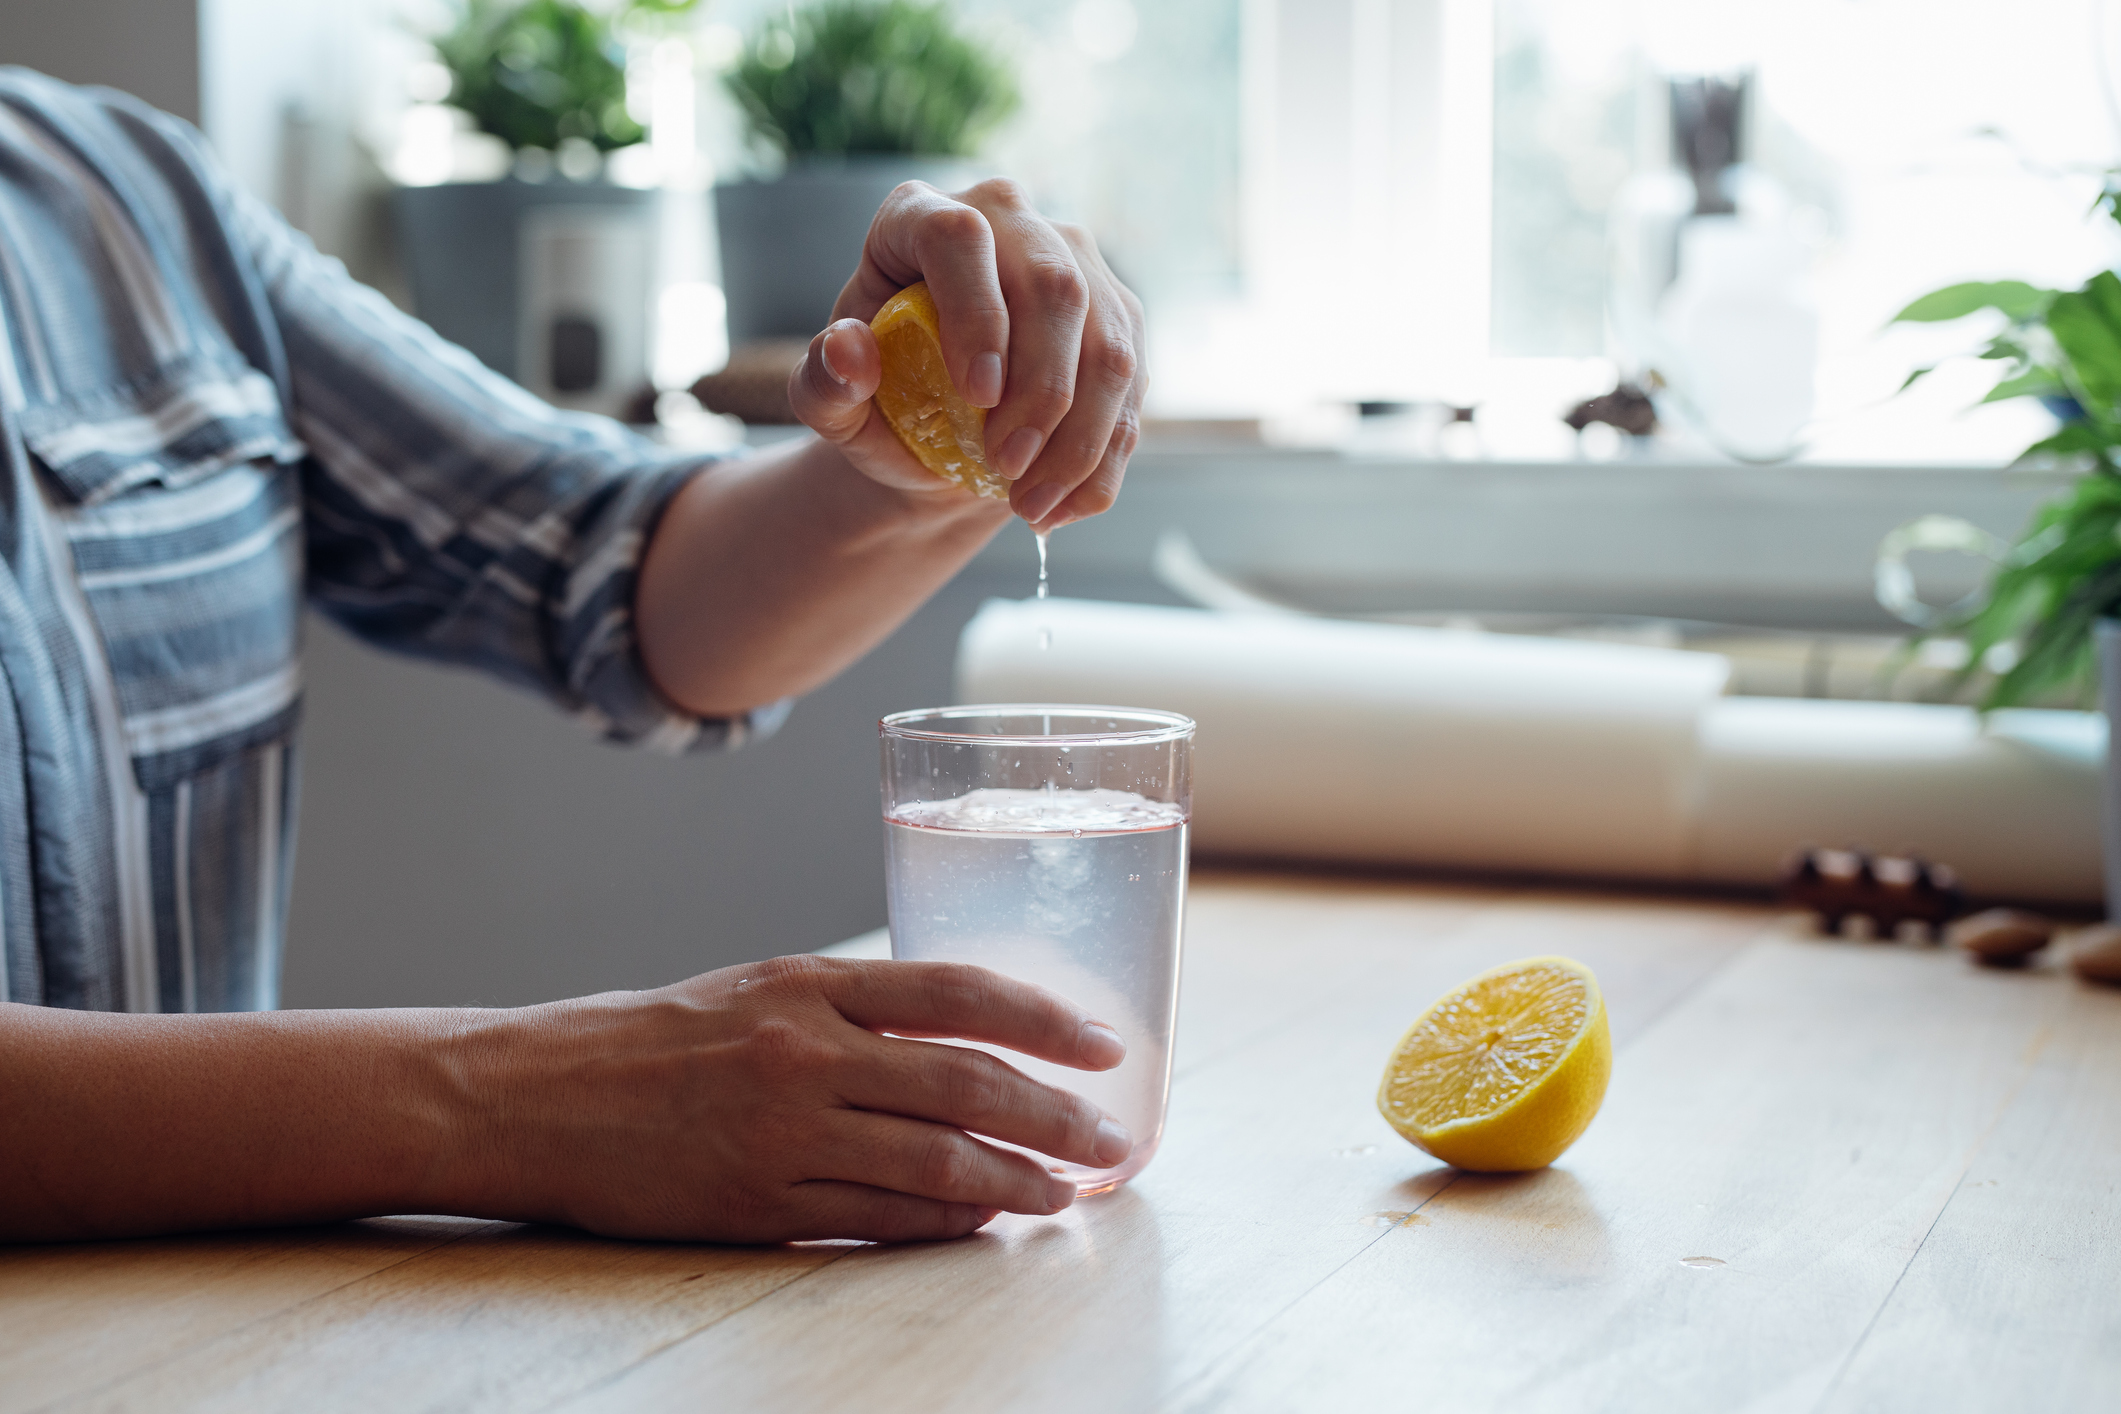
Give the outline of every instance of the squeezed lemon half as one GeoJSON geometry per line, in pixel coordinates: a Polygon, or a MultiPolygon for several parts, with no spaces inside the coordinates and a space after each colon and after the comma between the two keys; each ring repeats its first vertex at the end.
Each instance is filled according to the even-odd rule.
{"type": "Polygon", "coordinates": [[[1589,967],[1564,957],[1546,956],[1506,964],[1474,977],[1439,1000],[1401,1037],[1388,1062],[1378,1096],[1379,1111],[1404,1138],[1442,1161],[1471,1171],[1520,1171],[1547,1166],[1581,1136],[1602,1105],[1611,1069],[1611,1041],[1601,990],[1589,967]]]}
{"type": "Polygon", "coordinates": [[[937,309],[924,281],[905,288],[885,303],[871,323],[881,355],[882,378],[874,399],[897,437],[926,469],[981,496],[1007,500],[1009,486],[987,461],[984,440],[985,410],[969,403],[958,394],[942,357],[937,309]]]}

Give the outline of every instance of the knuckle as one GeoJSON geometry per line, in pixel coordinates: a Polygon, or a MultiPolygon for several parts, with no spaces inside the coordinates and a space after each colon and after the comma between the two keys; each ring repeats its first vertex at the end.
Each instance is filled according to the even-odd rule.
{"type": "Polygon", "coordinates": [[[1022,183],[1012,177],[998,176],[982,180],[971,188],[970,193],[999,206],[1012,209],[1029,207],[1030,203],[1029,195],[1022,183]]]}
{"type": "Polygon", "coordinates": [[[1134,453],[1140,443],[1141,429],[1139,418],[1130,412],[1122,415],[1116,427],[1107,458],[1123,463],[1134,453]]]}
{"type": "Polygon", "coordinates": [[[1094,249],[1096,244],[1094,236],[1087,228],[1077,223],[1069,222],[1055,222],[1054,230],[1065,240],[1072,245],[1089,247],[1094,249]]]}
{"type": "Polygon", "coordinates": [[[916,1164],[916,1179],[923,1191],[930,1193],[946,1193],[958,1191],[970,1176],[973,1157],[969,1149],[969,1142],[953,1131],[938,1128],[924,1142],[916,1164]]]}
{"type": "Polygon", "coordinates": [[[753,986],[761,986],[777,991],[812,991],[822,984],[829,967],[823,959],[805,955],[795,955],[769,959],[749,970],[753,986]]]}
{"type": "Polygon", "coordinates": [[[957,203],[937,207],[923,218],[924,235],[950,245],[981,243],[991,237],[991,230],[984,215],[973,207],[957,203]]]}
{"type": "Polygon", "coordinates": [[[1099,441],[1086,436],[1071,441],[1071,462],[1085,481],[1085,489],[1090,478],[1094,478],[1104,464],[1109,446],[1109,439],[1099,441]]]}
{"type": "Polygon", "coordinates": [[[1041,380],[1028,399],[1033,421],[1043,421],[1050,425],[1057,424],[1072,407],[1075,400],[1072,380],[1063,374],[1054,374],[1041,380]]]}
{"type": "Polygon", "coordinates": [[[937,965],[928,982],[931,1005],[938,1016],[953,1020],[968,1018],[984,1014],[992,1005],[995,994],[994,976],[984,968],[967,963],[945,963],[937,965]]]}
{"type": "Polygon", "coordinates": [[[948,1239],[966,1235],[982,1226],[988,1218],[970,1203],[950,1203],[922,1217],[923,1235],[938,1239],[948,1239]]]}
{"type": "Polygon", "coordinates": [[[1067,1139],[1078,1152],[1089,1153],[1094,1152],[1098,1127],[1102,1119],[1102,1112],[1094,1105],[1078,1096],[1070,1095],[1066,1098],[1063,1116],[1067,1139]]]}
{"type": "Polygon", "coordinates": [[[769,1015],[760,1018],[749,1028],[746,1048],[754,1071],[764,1077],[783,1077],[801,1073],[809,1069],[820,1059],[823,1048],[809,1032],[797,1023],[783,1016],[769,1015]]]}
{"type": "Polygon", "coordinates": [[[1071,497],[1072,508],[1085,517],[1102,514],[1116,503],[1118,491],[1115,479],[1102,470],[1078,487],[1071,497]]]}
{"type": "Polygon", "coordinates": [[[937,195],[937,190],[925,181],[907,180],[894,187],[884,200],[885,209],[895,209],[924,203],[937,195]]]}
{"type": "Polygon", "coordinates": [[[1073,313],[1086,308],[1088,303],[1088,287],[1082,272],[1074,263],[1062,260],[1044,259],[1031,262],[1027,268],[1026,281],[1032,295],[1041,304],[1073,313]]]}
{"type": "Polygon", "coordinates": [[[976,1053],[964,1052],[961,1059],[953,1059],[944,1076],[945,1100],[951,1114],[966,1120],[976,1120],[990,1117],[1002,1107],[1004,1095],[1003,1079],[995,1071],[993,1061],[976,1053]]]}
{"type": "Polygon", "coordinates": [[[1098,341],[1094,350],[1094,358],[1110,383],[1116,386],[1131,386],[1139,370],[1139,356],[1134,341],[1116,333],[1106,336],[1098,341]]]}

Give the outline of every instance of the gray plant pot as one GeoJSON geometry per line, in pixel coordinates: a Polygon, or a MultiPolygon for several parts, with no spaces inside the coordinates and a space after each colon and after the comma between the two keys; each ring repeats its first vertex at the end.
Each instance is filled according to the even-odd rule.
{"type": "Polygon", "coordinates": [[[2101,696],[2109,727],[2103,815],[2105,879],[2109,921],[2121,921],[2121,619],[2105,618],[2095,625],[2095,640],[2099,665],[2101,696]]]}
{"type": "Polygon", "coordinates": [[[826,326],[840,290],[856,268],[872,218],[887,195],[902,182],[919,179],[946,191],[957,190],[974,180],[974,169],[953,159],[895,155],[852,155],[842,158],[805,160],[773,180],[732,182],[715,187],[716,216],[731,346],[758,339],[808,337],[826,326]]]}
{"type": "MultiPolygon", "coordinates": [[[[567,232],[563,222],[578,215],[580,229],[593,235],[599,227],[631,235],[623,261],[629,267],[652,261],[658,192],[597,182],[509,180],[400,188],[393,193],[393,208],[403,257],[418,316],[495,370],[528,385],[540,383],[539,370],[526,366],[525,349],[540,347],[524,339],[525,306],[538,302],[539,272],[527,266],[524,253],[538,249],[525,233],[567,232]]],[[[642,309],[634,327],[613,334],[628,346],[599,349],[613,377],[632,377],[636,366],[645,366],[647,311],[642,309]]],[[[630,284],[652,281],[652,269],[629,270],[630,284]]],[[[561,394],[577,379],[561,377],[561,394]]]]}

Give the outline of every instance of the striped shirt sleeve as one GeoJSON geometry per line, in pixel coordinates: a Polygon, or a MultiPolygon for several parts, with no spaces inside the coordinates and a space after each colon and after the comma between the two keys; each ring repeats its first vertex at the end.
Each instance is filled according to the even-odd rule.
{"type": "Polygon", "coordinates": [[[225,186],[228,225],[259,271],[285,350],[296,434],[308,447],[303,496],[311,603],[364,639],[387,648],[482,669],[545,694],[610,739],[675,752],[734,745],[778,727],[788,703],[769,704],[735,719],[705,719],[688,714],[657,691],[639,657],[632,602],[640,560],[662,510],[702,463],[698,457],[674,457],[609,419],[553,409],[361,285],[264,206],[225,186]]]}

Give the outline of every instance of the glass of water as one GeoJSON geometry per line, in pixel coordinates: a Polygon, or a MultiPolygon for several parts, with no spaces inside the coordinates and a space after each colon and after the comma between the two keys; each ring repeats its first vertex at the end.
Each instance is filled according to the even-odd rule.
{"type": "Polygon", "coordinates": [[[890,927],[894,958],[972,962],[1055,991],[1116,1029],[1128,1048],[1125,1060],[1111,1072],[1084,1072],[980,1044],[1035,1079],[1081,1094],[1121,1121],[1135,1137],[1134,1151],[1117,1168],[1093,1169],[1035,1156],[1075,1181],[1079,1195],[1109,1191],[1141,1171],[1161,1140],[1170,1080],[1187,867],[1192,720],[1169,712],[1075,705],[985,705],[904,712],[882,719],[882,776],[890,927]]]}

